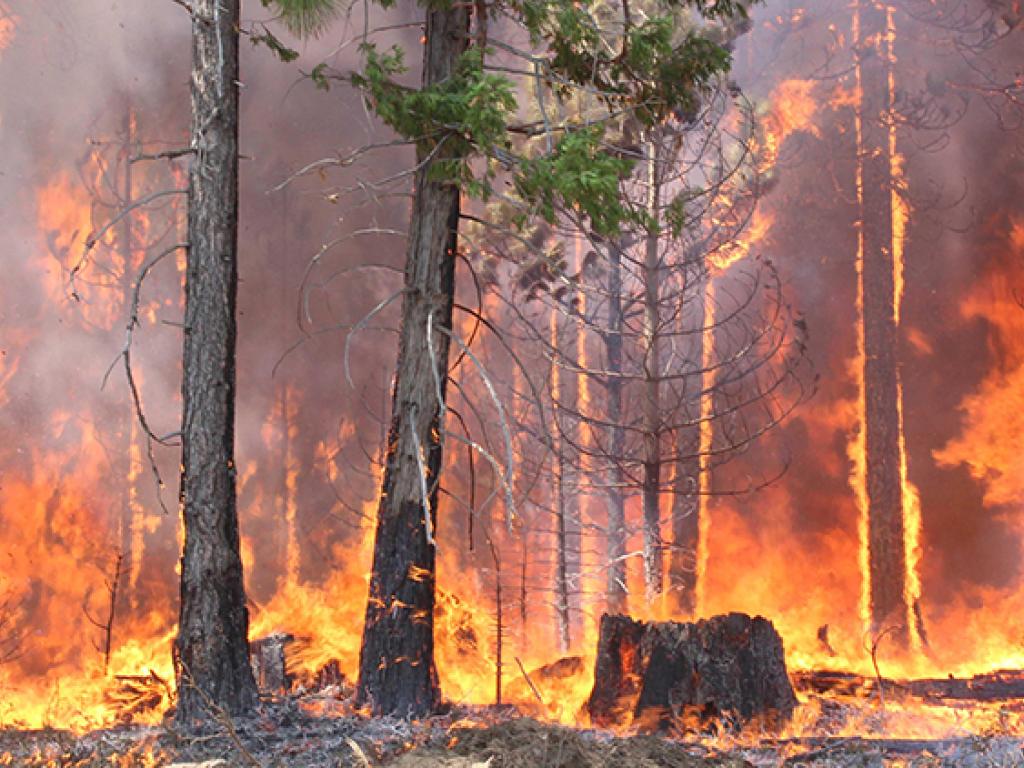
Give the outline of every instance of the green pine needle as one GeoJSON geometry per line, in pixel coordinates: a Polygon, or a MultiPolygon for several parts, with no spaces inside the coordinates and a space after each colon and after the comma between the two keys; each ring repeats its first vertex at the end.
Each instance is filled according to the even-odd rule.
{"type": "Polygon", "coordinates": [[[265,6],[274,5],[280,13],[283,22],[292,33],[303,38],[318,37],[327,29],[331,21],[339,15],[345,7],[345,0],[262,0],[265,6]]]}

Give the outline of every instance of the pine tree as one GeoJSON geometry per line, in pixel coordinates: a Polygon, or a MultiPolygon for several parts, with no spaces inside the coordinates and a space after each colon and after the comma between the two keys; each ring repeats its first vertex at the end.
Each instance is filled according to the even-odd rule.
{"type": "Polygon", "coordinates": [[[178,678],[177,723],[187,726],[208,715],[211,704],[233,714],[245,711],[256,704],[257,692],[248,657],[248,613],[243,581],[236,499],[234,448],[238,193],[239,0],[195,0],[193,5],[192,148],[194,152],[189,177],[188,234],[184,344],[181,499],[185,536],[181,573],[181,605],[175,657],[178,678]]]}

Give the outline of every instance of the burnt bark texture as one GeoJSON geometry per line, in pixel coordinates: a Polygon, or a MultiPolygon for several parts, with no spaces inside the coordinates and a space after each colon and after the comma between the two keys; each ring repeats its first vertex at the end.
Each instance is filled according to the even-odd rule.
{"type": "MultiPolygon", "coordinates": [[[[460,192],[452,182],[432,178],[435,163],[452,157],[445,149],[420,145],[408,243],[398,356],[392,410],[360,662],[357,700],[377,713],[417,718],[437,708],[440,696],[434,660],[435,548],[431,535],[435,525],[442,456],[441,421],[447,379],[454,292],[460,192]],[[419,455],[424,459],[426,478],[419,467],[419,455]],[[423,487],[424,480],[428,489],[425,509],[423,487]]],[[[467,45],[468,11],[465,5],[427,10],[422,84],[433,85],[450,77],[467,45]]]]}
{"type": "Polygon", "coordinates": [[[1024,670],[1005,670],[977,675],[969,678],[929,678],[906,680],[866,677],[848,672],[820,670],[794,672],[793,681],[798,690],[820,694],[831,694],[867,698],[877,695],[879,683],[885,695],[911,696],[932,701],[972,701],[977,702],[1018,701],[1024,698],[1024,670]]]}
{"type": "Polygon", "coordinates": [[[782,640],[768,619],[734,613],[692,623],[661,622],[643,623],[624,616],[604,615],[601,622],[594,688],[587,705],[594,725],[630,724],[651,732],[669,726],[698,728],[711,724],[743,725],[755,720],[764,727],[777,728],[790,718],[797,702],[786,671],[782,640]]]}
{"type": "Polygon", "coordinates": [[[189,233],[184,330],[181,504],[186,535],[181,570],[181,604],[175,656],[178,689],[177,722],[185,727],[209,715],[210,703],[231,714],[243,713],[256,703],[257,691],[248,658],[248,618],[239,545],[234,454],[238,182],[239,0],[195,0],[193,5],[192,146],[195,152],[189,175],[188,229],[189,233]]]}
{"type": "Polygon", "coordinates": [[[861,145],[858,149],[861,177],[860,207],[862,247],[861,273],[863,306],[864,390],[870,584],[872,629],[876,632],[898,626],[893,639],[905,643],[908,637],[908,609],[905,594],[907,568],[901,474],[899,382],[897,364],[897,334],[894,227],[892,205],[894,184],[889,129],[886,119],[892,110],[890,84],[892,51],[888,36],[887,6],[864,0],[859,3],[860,33],[858,44],[858,73],[862,90],[861,115],[861,145]]]}

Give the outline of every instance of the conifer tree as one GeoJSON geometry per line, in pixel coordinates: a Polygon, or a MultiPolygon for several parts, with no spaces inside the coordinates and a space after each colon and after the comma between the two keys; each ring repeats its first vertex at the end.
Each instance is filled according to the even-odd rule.
{"type": "Polygon", "coordinates": [[[193,4],[192,149],[194,155],[189,175],[188,248],[184,334],[181,500],[185,538],[181,572],[181,605],[175,656],[178,678],[177,722],[187,726],[197,719],[212,715],[211,705],[233,714],[249,710],[257,701],[257,692],[248,657],[248,612],[244,588],[236,500],[234,446],[238,196],[239,0],[198,0],[193,4]]]}

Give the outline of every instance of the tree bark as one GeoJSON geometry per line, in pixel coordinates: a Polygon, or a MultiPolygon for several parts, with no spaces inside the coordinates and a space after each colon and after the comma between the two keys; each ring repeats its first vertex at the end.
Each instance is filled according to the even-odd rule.
{"type": "MultiPolygon", "coordinates": [[[[441,148],[429,161],[429,147],[420,146],[407,254],[398,359],[389,436],[361,652],[357,701],[378,713],[418,718],[436,708],[440,696],[434,662],[433,620],[436,573],[436,552],[431,533],[435,528],[443,445],[440,438],[442,405],[437,399],[445,397],[452,319],[460,193],[454,183],[431,179],[431,170],[439,160],[452,157],[441,148]],[[424,505],[419,455],[425,459],[428,509],[424,505]],[[428,316],[432,326],[431,338],[427,338],[428,316]]],[[[467,45],[468,11],[464,5],[427,11],[422,84],[435,84],[451,76],[467,45]]]]}
{"type": "Polygon", "coordinates": [[[239,0],[195,0],[193,7],[192,142],[195,152],[189,178],[189,236],[184,333],[181,501],[186,532],[181,570],[181,607],[175,657],[178,689],[177,723],[185,727],[208,714],[207,699],[231,714],[241,713],[256,704],[257,692],[248,657],[248,618],[239,545],[234,454],[236,307],[237,287],[239,0]]]}
{"type": "Polygon", "coordinates": [[[606,611],[610,613],[620,613],[626,611],[626,540],[624,486],[625,479],[621,463],[625,448],[625,431],[622,424],[623,412],[623,382],[621,375],[623,369],[622,257],[619,244],[611,244],[609,251],[609,295],[608,326],[605,336],[605,342],[609,375],[605,384],[607,403],[607,418],[611,428],[606,494],[608,510],[606,559],[607,563],[606,611]]]}
{"type": "Polygon", "coordinates": [[[905,643],[908,637],[908,609],[905,592],[907,570],[901,473],[899,386],[896,355],[897,335],[894,236],[892,201],[892,153],[886,116],[891,113],[891,52],[887,37],[887,7],[863,0],[859,4],[858,76],[862,91],[859,157],[860,170],[861,264],[861,287],[863,304],[864,404],[871,610],[872,629],[877,632],[894,625],[901,628],[894,637],[905,643]]]}
{"type": "Polygon", "coordinates": [[[595,726],[630,725],[642,731],[700,728],[717,723],[723,725],[756,722],[773,731],[790,719],[797,701],[787,674],[782,640],[768,619],[733,612],[693,623],[660,622],[644,623],[619,615],[603,615],[601,620],[593,690],[586,706],[595,726]]]}

